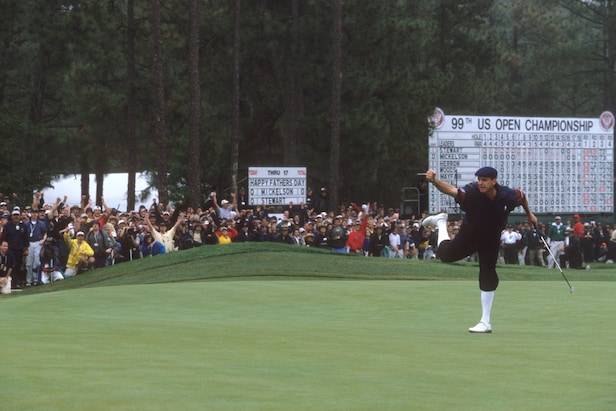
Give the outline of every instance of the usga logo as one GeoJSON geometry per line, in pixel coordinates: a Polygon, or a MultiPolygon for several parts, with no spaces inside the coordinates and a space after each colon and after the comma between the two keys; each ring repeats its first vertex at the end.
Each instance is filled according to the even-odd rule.
{"type": "Polygon", "coordinates": [[[615,121],[614,115],[610,112],[608,111],[604,111],[600,116],[600,125],[603,130],[607,132],[613,130],[615,121]]]}
{"type": "Polygon", "coordinates": [[[443,124],[445,120],[445,115],[442,109],[441,109],[437,107],[434,112],[428,119],[429,123],[433,125],[436,129],[440,128],[443,124]]]}

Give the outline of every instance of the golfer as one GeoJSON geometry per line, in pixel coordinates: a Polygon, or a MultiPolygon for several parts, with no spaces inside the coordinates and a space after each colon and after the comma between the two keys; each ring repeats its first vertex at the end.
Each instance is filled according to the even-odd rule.
{"type": "Polygon", "coordinates": [[[508,216],[517,206],[522,206],[531,224],[537,227],[537,219],[530,209],[525,195],[522,190],[499,185],[497,181],[497,170],[491,167],[483,167],[476,171],[477,181],[458,188],[436,178],[436,173],[433,169],[426,172],[426,179],[441,192],[453,197],[465,213],[459,232],[451,241],[447,229],[448,214],[444,213],[429,216],[422,221],[424,226],[436,225],[438,229],[438,257],[444,262],[454,262],[477,252],[479,261],[479,287],[481,291],[482,316],[480,322],[468,330],[473,333],[492,333],[490,315],[495,291],[499,283],[496,268],[500,245],[500,235],[506,225],[508,216]]]}

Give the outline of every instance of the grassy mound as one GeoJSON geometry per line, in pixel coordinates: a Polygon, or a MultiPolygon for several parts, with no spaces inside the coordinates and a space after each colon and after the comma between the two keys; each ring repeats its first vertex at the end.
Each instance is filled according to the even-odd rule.
{"type": "MultiPolygon", "coordinates": [[[[222,246],[207,246],[116,265],[77,276],[68,280],[26,290],[21,294],[26,294],[87,287],[180,282],[187,281],[261,279],[305,279],[418,280],[477,280],[478,264],[463,262],[444,264],[437,261],[407,260],[380,258],[369,258],[331,253],[323,250],[272,243],[247,243],[222,246]]],[[[497,270],[502,280],[563,281],[559,271],[530,266],[500,265],[497,270]]],[[[569,281],[615,281],[616,277],[611,265],[593,264],[593,270],[565,270],[569,281]]]]}

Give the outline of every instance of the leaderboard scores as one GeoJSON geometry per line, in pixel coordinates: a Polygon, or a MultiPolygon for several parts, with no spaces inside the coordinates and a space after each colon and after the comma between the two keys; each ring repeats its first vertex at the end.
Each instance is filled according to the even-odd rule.
{"type": "MultiPolygon", "coordinates": [[[[429,163],[431,168],[437,171],[437,177],[459,188],[475,180],[474,172],[480,167],[489,166],[496,168],[499,173],[498,180],[500,184],[522,189],[527,195],[532,210],[536,213],[614,213],[614,115],[606,111],[598,118],[548,118],[448,115],[437,108],[429,120],[433,128],[429,141],[429,163]]],[[[460,213],[459,208],[452,198],[441,193],[430,184],[429,200],[431,212],[445,211],[449,213],[460,213]]]]}

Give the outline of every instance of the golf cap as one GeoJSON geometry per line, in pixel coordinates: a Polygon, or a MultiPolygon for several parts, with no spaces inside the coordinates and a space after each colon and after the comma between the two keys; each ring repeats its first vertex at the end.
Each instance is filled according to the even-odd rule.
{"type": "Polygon", "coordinates": [[[76,236],[81,236],[79,235],[83,236],[85,235],[83,231],[78,231],[76,234],[76,236]]]}
{"type": "Polygon", "coordinates": [[[483,167],[478,170],[475,174],[477,177],[482,177],[494,179],[497,178],[497,170],[491,167],[483,167]]]}
{"type": "Polygon", "coordinates": [[[579,219],[580,217],[580,215],[578,214],[574,214],[573,217],[575,219],[579,219]]]}
{"type": "Polygon", "coordinates": [[[22,213],[18,210],[13,210],[11,214],[12,215],[19,215],[22,213]]]}
{"type": "Polygon", "coordinates": [[[559,216],[557,216],[554,218],[559,220],[562,218],[559,216]]]}
{"type": "Polygon", "coordinates": [[[224,205],[229,204],[229,201],[225,199],[224,198],[221,202],[221,205],[224,205]]]}

